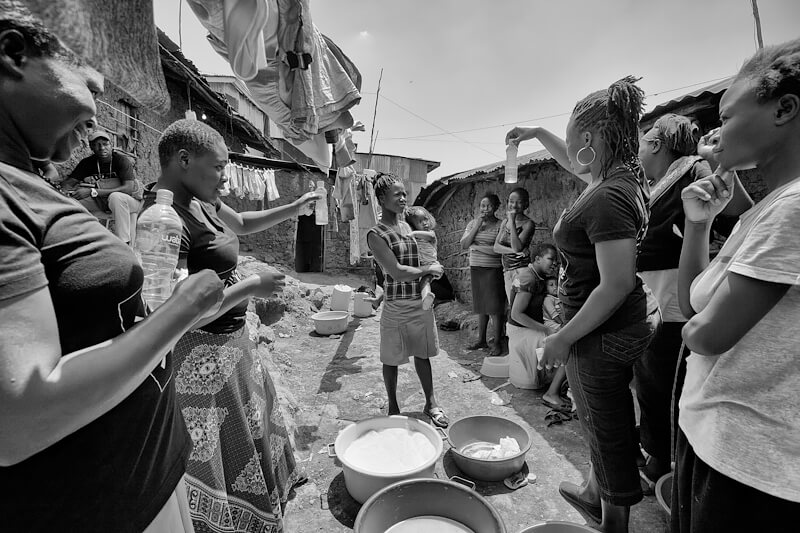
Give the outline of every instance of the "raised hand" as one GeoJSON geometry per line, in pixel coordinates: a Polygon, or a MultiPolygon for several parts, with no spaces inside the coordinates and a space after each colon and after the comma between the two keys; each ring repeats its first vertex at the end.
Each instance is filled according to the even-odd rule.
{"type": "Polygon", "coordinates": [[[734,173],[718,169],[717,173],[701,179],[684,188],[681,194],[685,216],[688,221],[695,223],[703,223],[710,222],[722,211],[733,196],[734,190],[734,173]]]}
{"type": "Polygon", "coordinates": [[[698,143],[697,150],[699,156],[708,161],[712,169],[716,169],[719,164],[714,151],[719,143],[719,136],[720,128],[715,128],[702,137],[698,143]]]}
{"type": "Polygon", "coordinates": [[[273,296],[282,292],[286,285],[285,279],[285,275],[279,272],[261,272],[252,276],[258,279],[253,294],[255,296],[263,298],[268,298],[273,296]]]}
{"type": "Polygon", "coordinates": [[[506,144],[513,144],[518,146],[520,142],[536,138],[537,128],[515,127],[506,134],[505,141],[506,144]]]}

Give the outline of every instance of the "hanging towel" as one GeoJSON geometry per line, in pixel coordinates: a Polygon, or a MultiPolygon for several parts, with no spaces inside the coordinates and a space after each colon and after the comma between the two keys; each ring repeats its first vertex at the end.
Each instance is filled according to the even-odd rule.
{"type": "Polygon", "coordinates": [[[265,178],[266,192],[268,201],[272,202],[280,198],[279,192],[275,180],[275,171],[272,169],[266,169],[265,172],[265,178]]]}
{"type": "Polygon", "coordinates": [[[346,222],[350,221],[356,218],[354,209],[355,197],[355,169],[351,166],[346,166],[338,169],[334,194],[339,202],[341,221],[346,222]]]}
{"type": "Polygon", "coordinates": [[[359,246],[362,256],[368,255],[369,249],[367,243],[367,233],[372,227],[376,226],[378,222],[377,201],[374,192],[372,181],[366,174],[374,176],[378,174],[373,170],[365,170],[360,180],[360,188],[359,197],[362,201],[360,202],[358,215],[359,225],[359,246]]]}
{"type": "Polygon", "coordinates": [[[359,219],[358,215],[359,211],[358,201],[353,204],[354,215],[354,219],[349,222],[350,234],[350,252],[349,257],[351,266],[359,263],[361,256],[359,219]]]}

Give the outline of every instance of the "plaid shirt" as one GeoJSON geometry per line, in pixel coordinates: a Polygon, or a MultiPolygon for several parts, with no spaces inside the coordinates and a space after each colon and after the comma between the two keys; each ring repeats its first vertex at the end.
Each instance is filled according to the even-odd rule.
{"type": "MultiPolygon", "coordinates": [[[[404,234],[402,235],[392,228],[382,223],[378,223],[375,227],[371,228],[368,233],[374,233],[388,244],[400,265],[419,267],[420,263],[417,242],[411,235],[411,229],[406,222],[400,222],[399,226],[404,234]]],[[[413,299],[420,298],[420,280],[402,282],[394,280],[388,273],[384,272],[384,296],[386,300],[413,299]]]]}

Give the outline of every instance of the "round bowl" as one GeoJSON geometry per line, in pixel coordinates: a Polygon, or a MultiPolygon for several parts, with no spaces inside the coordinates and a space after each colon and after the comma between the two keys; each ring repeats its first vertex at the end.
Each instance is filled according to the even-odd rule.
{"type": "Polygon", "coordinates": [[[442,438],[433,427],[416,419],[398,415],[371,418],[355,423],[340,431],[335,441],[334,446],[335,453],[342,465],[346,488],[352,497],[361,504],[381,489],[399,481],[416,478],[433,478],[436,463],[442,453],[443,447],[442,438]],[[346,451],[350,444],[365,433],[371,430],[378,430],[388,428],[404,428],[422,433],[433,445],[436,453],[426,463],[415,469],[407,471],[390,474],[372,472],[355,466],[344,457],[346,451]]]}
{"type": "Polygon", "coordinates": [[[524,466],[526,455],[531,446],[531,438],[527,430],[520,425],[504,418],[486,415],[464,417],[451,424],[448,431],[448,440],[452,447],[453,458],[457,466],[469,477],[483,481],[500,481],[521,470],[524,466]],[[520,452],[508,458],[494,460],[478,459],[465,455],[460,452],[465,446],[477,442],[499,443],[500,438],[508,436],[515,438],[520,446],[520,452]]]}
{"type": "Polygon", "coordinates": [[[597,533],[597,530],[584,525],[581,525],[568,522],[558,521],[547,521],[547,522],[529,527],[521,531],[520,533],[597,533]]]}
{"type": "Polygon", "coordinates": [[[494,378],[509,378],[509,357],[507,354],[506,356],[484,357],[480,372],[483,376],[494,378]]]}
{"type": "Polygon", "coordinates": [[[340,334],[347,330],[349,318],[349,312],[345,311],[326,311],[317,313],[311,316],[315,326],[315,330],[318,334],[323,335],[340,334]]]}
{"type": "Polygon", "coordinates": [[[656,482],[655,491],[656,498],[661,507],[663,508],[667,515],[671,515],[671,497],[673,477],[673,473],[669,472],[663,476],[656,482]]]}
{"type": "Polygon", "coordinates": [[[450,481],[434,479],[412,479],[393,484],[376,493],[366,502],[357,515],[354,526],[354,533],[383,533],[393,526],[404,520],[421,516],[430,516],[448,518],[462,524],[476,533],[505,533],[506,529],[501,517],[488,501],[474,491],[460,484],[450,481]]]}

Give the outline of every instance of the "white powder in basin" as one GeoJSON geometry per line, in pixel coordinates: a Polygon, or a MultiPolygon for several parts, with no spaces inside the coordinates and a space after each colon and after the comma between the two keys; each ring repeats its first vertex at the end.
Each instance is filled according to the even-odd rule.
{"type": "Polygon", "coordinates": [[[388,474],[400,473],[419,468],[435,456],[436,449],[427,437],[421,433],[404,428],[387,428],[367,431],[351,443],[344,453],[344,459],[358,469],[373,473],[388,474]]]}

